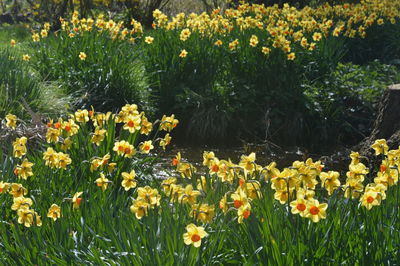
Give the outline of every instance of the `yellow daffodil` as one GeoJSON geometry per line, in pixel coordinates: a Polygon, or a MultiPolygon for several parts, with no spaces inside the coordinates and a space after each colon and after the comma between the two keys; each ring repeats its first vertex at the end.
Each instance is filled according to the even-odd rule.
{"type": "Polygon", "coordinates": [[[24,224],[25,227],[30,227],[33,225],[34,219],[34,211],[31,210],[27,208],[28,209],[18,209],[17,213],[18,217],[18,223],[23,224],[24,224]]]}
{"type": "Polygon", "coordinates": [[[106,133],[107,131],[104,129],[99,128],[101,127],[96,127],[94,133],[92,135],[91,142],[94,143],[98,146],[100,146],[101,142],[105,139],[106,133]]]}
{"type": "Polygon", "coordinates": [[[374,149],[375,153],[375,155],[379,155],[381,154],[386,155],[388,152],[389,148],[387,144],[385,139],[379,139],[374,142],[374,143],[371,147],[374,149]]]}
{"type": "Polygon", "coordinates": [[[215,156],[214,152],[208,152],[204,151],[203,154],[203,165],[209,167],[210,167],[210,165],[215,157],[215,156]]]}
{"type": "Polygon", "coordinates": [[[32,167],[34,164],[30,162],[25,158],[21,164],[22,165],[17,165],[14,171],[15,174],[20,178],[27,180],[28,177],[33,176],[32,167]]]}
{"type": "Polygon", "coordinates": [[[292,209],[291,210],[292,213],[294,214],[298,214],[302,217],[305,217],[307,213],[306,211],[307,209],[307,201],[303,198],[297,198],[297,199],[291,202],[290,205],[292,209]]]}
{"type": "Polygon", "coordinates": [[[33,202],[32,199],[23,197],[24,196],[20,196],[20,197],[13,198],[13,205],[11,207],[12,210],[16,211],[20,209],[28,209],[32,206],[33,202]]]}
{"type": "Polygon", "coordinates": [[[57,143],[59,140],[60,134],[61,136],[61,131],[59,129],[53,128],[48,128],[47,131],[46,135],[46,139],[47,143],[57,143]]]}
{"type": "Polygon", "coordinates": [[[38,33],[34,33],[32,36],[33,43],[34,42],[39,42],[40,41],[40,37],[38,33]]]}
{"type": "Polygon", "coordinates": [[[267,47],[263,47],[262,46],[261,51],[264,55],[268,55],[271,51],[271,49],[267,47]]]}
{"type": "Polygon", "coordinates": [[[133,200],[132,204],[130,207],[131,212],[134,213],[137,219],[141,219],[143,217],[147,215],[148,211],[149,208],[151,207],[150,204],[142,199],[136,199],[138,200],[133,200]]]}
{"type": "Polygon", "coordinates": [[[250,39],[250,43],[249,41],[250,46],[255,47],[256,47],[259,41],[258,42],[258,37],[256,35],[252,35],[250,39]]]}
{"type": "Polygon", "coordinates": [[[148,141],[146,141],[142,143],[139,147],[142,153],[148,154],[154,147],[152,144],[152,141],[150,140],[148,141]]]}
{"type": "Polygon", "coordinates": [[[29,61],[31,57],[27,54],[25,54],[22,56],[22,60],[25,61],[29,61]]]}
{"type": "Polygon", "coordinates": [[[159,194],[157,189],[154,189],[149,186],[144,186],[146,187],[139,187],[137,190],[138,194],[138,198],[136,199],[140,199],[150,204],[152,207],[161,205],[160,204],[161,197],[159,194]]]}
{"type": "Polygon", "coordinates": [[[239,224],[243,222],[243,219],[248,219],[251,214],[251,205],[248,203],[247,203],[243,205],[237,210],[238,220],[238,222],[239,224]]]}
{"type": "Polygon", "coordinates": [[[76,121],[80,123],[85,123],[89,121],[89,114],[88,110],[84,109],[86,110],[80,110],[80,109],[76,111],[74,116],[76,121]]]}
{"type": "Polygon", "coordinates": [[[207,204],[203,203],[204,204],[193,204],[192,206],[191,217],[194,217],[195,219],[200,221],[204,223],[211,223],[213,218],[214,218],[215,213],[215,209],[214,206],[211,206],[207,204]]]}
{"type": "Polygon", "coordinates": [[[95,183],[96,183],[98,187],[99,187],[104,191],[106,190],[110,181],[107,179],[103,173],[100,173],[100,177],[96,179],[95,183]]]}
{"type": "Polygon", "coordinates": [[[135,133],[137,131],[141,129],[141,119],[139,115],[130,115],[126,117],[124,127],[123,125],[123,129],[127,130],[131,133],[135,133]]]}
{"type": "Polygon", "coordinates": [[[148,121],[148,119],[144,116],[142,117],[140,133],[146,135],[150,135],[148,134],[152,131],[153,125],[152,123],[148,121]]]}
{"type": "Polygon", "coordinates": [[[184,49],[182,50],[181,51],[179,55],[179,57],[184,58],[187,56],[188,52],[184,49]]]}
{"type": "Polygon", "coordinates": [[[59,168],[66,169],[66,167],[72,163],[72,160],[69,155],[61,152],[59,152],[56,154],[57,158],[57,167],[59,168]]]}
{"type": "Polygon", "coordinates": [[[11,114],[7,114],[5,118],[6,118],[6,127],[10,128],[15,129],[17,125],[17,117],[15,115],[11,114]]]}
{"type": "Polygon", "coordinates": [[[180,198],[180,202],[184,203],[195,204],[198,196],[202,193],[199,192],[201,191],[193,190],[193,186],[189,184],[189,185],[186,186],[183,193],[181,194],[180,198]]]}
{"type": "Polygon", "coordinates": [[[135,188],[137,185],[137,183],[135,179],[136,175],[135,171],[133,170],[132,169],[130,173],[124,172],[121,174],[123,178],[122,182],[121,184],[123,188],[124,186],[125,191],[127,191],[131,189],[131,188],[135,188]]]}
{"type": "Polygon", "coordinates": [[[368,191],[364,193],[360,198],[361,205],[365,207],[369,210],[374,206],[376,206],[380,205],[380,201],[378,197],[378,192],[374,191],[368,191]]]}
{"type": "Polygon", "coordinates": [[[197,227],[197,226],[193,224],[190,224],[186,226],[186,230],[187,232],[183,234],[184,243],[187,245],[192,245],[197,248],[201,246],[201,241],[203,238],[208,236],[203,227],[197,227]]]}
{"type": "Polygon", "coordinates": [[[83,61],[86,60],[87,56],[84,52],[80,52],[79,55],[79,59],[83,61]]]}
{"type": "Polygon", "coordinates": [[[5,193],[7,192],[10,187],[10,184],[6,182],[0,181],[0,194],[5,193]]]}
{"type": "Polygon", "coordinates": [[[10,186],[10,188],[9,192],[14,198],[23,196],[27,194],[28,192],[29,191],[20,184],[16,183],[12,183],[10,186]]]}
{"type": "Polygon", "coordinates": [[[170,116],[168,116],[164,115],[161,120],[160,125],[160,130],[164,130],[168,132],[169,132],[177,126],[179,122],[176,118],[175,120],[175,115],[173,114],[170,116]]]}
{"type": "Polygon", "coordinates": [[[47,217],[53,219],[53,221],[55,221],[59,218],[61,217],[61,208],[56,204],[52,204],[48,211],[47,217]]]}
{"type": "Polygon", "coordinates": [[[320,204],[318,200],[309,200],[307,203],[307,217],[311,219],[314,222],[319,222],[321,218],[322,219],[326,219],[326,210],[329,204],[325,203],[320,204]]]}
{"type": "Polygon", "coordinates": [[[322,186],[325,187],[328,192],[328,195],[332,195],[333,191],[340,187],[340,183],[339,176],[340,176],[339,172],[334,171],[330,171],[328,172],[322,172],[320,175],[322,186]]]}
{"type": "Polygon", "coordinates": [[[13,151],[14,157],[18,158],[22,158],[27,152],[26,143],[27,143],[27,139],[26,137],[22,137],[20,138],[16,138],[16,139],[13,143],[13,151]]]}
{"type": "Polygon", "coordinates": [[[126,157],[131,158],[136,152],[136,151],[133,146],[134,145],[129,144],[129,142],[125,141],[121,141],[119,142],[115,142],[113,149],[117,154],[126,157]]]}
{"type": "Polygon", "coordinates": [[[239,166],[243,168],[245,173],[245,175],[250,174],[252,174],[256,168],[255,162],[256,158],[256,154],[254,152],[247,156],[243,155],[242,154],[239,164],[239,166]]]}
{"type": "Polygon", "coordinates": [[[145,42],[148,44],[152,44],[154,40],[154,38],[150,36],[146,36],[145,38],[145,42]]]}
{"type": "Polygon", "coordinates": [[[82,196],[83,192],[76,192],[73,197],[72,200],[73,205],[73,209],[78,209],[80,206],[82,202],[81,194],[82,196]]]}
{"type": "Polygon", "coordinates": [[[169,196],[171,190],[171,186],[172,184],[176,184],[177,180],[175,177],[170,177],[168,178],[163,180],[161,184],[162,187],[165,194],[167,194],[169,196]]]}
{"type": "Polygon", "coordinates": [[[166,148],[166,146],[170,144],[172,137],[171,138],[168,132],[164,137],[164,138],[160,140],[160,144],[159,144],[163,149],[164,151],[166,148]]]}

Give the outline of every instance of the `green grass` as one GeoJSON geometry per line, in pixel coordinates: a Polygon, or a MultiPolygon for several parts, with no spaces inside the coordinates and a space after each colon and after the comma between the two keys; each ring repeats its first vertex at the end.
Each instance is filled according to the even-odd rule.
{"type": "Polygon", "coordinates": [[[2,70],[0,74],[0,117],[4,118],[9,113],[15,114],[21,119],[25,119],[30,118],[30,109],[37,113],[44,115],[59,114],[67,109],[65,105],[67,104],[67,97],[57,88],[56,83],[46,83],[42,81],[40,76],[22,60],[22,55],[13,48],[0,49],[0,67],[2,70]]]}
{"type": "Polygon", "coordinates": [[[57,37],[52,34],[37,43],[30,43],[33,53],[31,62],[33,67],[41,74],[46,81],[57,82],[61,85],[65,93],[74,97],[71,105],[77,108],[88,108],[92,105],[97,109],[102,110],[119,108],[128,102],[134,102],[143,108],[151,108],[148,89],[149,85],[148,77],[140,57],[140,51],[133,45],[126,41],[112,40],[108,31],[102,32],[91,31],[78,34],[74,38],[70,38],[66,32],[59,32],[57,37]],[[80,60],[79,55],[83,51],[87,56],[85,60],[80,60]]]}
{"type": "Polygon", "coordinates": [[[16,40],[18,45],[15,47],[22,51],[26,48],[26,46],[22,45],[28,41],[29,41],[30,35],[29,29],[24,25],[20,24],[16,25],[4,25],[0,26],[0,49],[8,47],[10,47],[10,43],[11,39],[12,39],[16,40]]]}

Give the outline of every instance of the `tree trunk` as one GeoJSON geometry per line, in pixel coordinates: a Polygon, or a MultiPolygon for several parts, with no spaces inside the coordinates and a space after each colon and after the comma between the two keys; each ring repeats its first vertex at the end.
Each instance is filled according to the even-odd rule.
{"type": "Polygon", "coordinates": [[[371,145],[375,142],[376,139],[386,139],[390,148],[395,150],[400,144],[400,84],[396,84],[388,87],[388,88],[384,93],[379,104],[378,115],[375,121],[373,129],[371,135],[362,142],[355,147],[354,146],[354,150],[359,150],[361,154],[362,154],[368,157],[372,155],[371,145]]]}

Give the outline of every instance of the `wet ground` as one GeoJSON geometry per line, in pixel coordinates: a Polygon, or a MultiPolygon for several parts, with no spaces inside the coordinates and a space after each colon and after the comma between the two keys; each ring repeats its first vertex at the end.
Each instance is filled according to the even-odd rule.
{"type": "Polygon", "coordinates": [[[211,146],[198,147],[178,146],[174,145],[164,153],[159,154],[160,158],[160,162],[156,164],[155,168],[158,176],[162,178],[170,175],[164,170],[170,168],[172,158],[179,152],[181,153],[182,159],[193,164],[198,168],[202,168],[203,154],[204,151],[213,151],[218,158],[227,160],[230,159],[235,163],[239,163],[241,155],[247,155],[252,152],[256,152],[256,163],[260,165],[265,166],[274,161],[276,162],[279,169],[290,166],[295,160],[303,161],[310,157],[314,160],[321,160],[325,166],[325,170],[346,171],[348,164],[348,157],[349,151],[339,147],[336,152],[326,155],[311,153],[298,147],[287,148],[284,150],[278,147],[268,147],[264,145],[250,145],[235,147],[223,148],[209,147],[211,146]]]}

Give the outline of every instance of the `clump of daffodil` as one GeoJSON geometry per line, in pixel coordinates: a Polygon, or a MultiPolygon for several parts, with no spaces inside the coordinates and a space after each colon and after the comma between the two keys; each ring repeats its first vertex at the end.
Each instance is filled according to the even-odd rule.
{"type": "Polygon", "coordinates": [[[194,204],[192,205],[191,214],[190,212],[192,218],[193,216],[195,219],[204,223],[211,223],[215,215],[215,207],[205,203],[201,203],[203,204],[194,204]]]}
{"type": "Polygon", "coordinates": [[[61,134],[61,130],[56,128],[51,128],[51,127],[47,129],[46,138],[47,143],[57,143],[61,134]]]}
{"type": "Polygon", "coordinates": [[[349,171],[346,173],[347,179],[346,177],[346,182],[343,187],[344,193],[345,191],[344,196],[347,198],[359,198],[364,189],[363,180],[364,182],[365,177],[369,172],[368,168],[362,163],[357,159],[353,159],[351,160],[355,163],[350,163],[349,167],[349,171]]]}
{"type": "Polygon", "coordinates": [[[110,163],[110,161],[109,161],[111,157],[109,153],[108,153],[102,157],[96,157],[91,160],[91,162],[90,171],[92,172],[96,170],[100,167],[108,166],[108,168],[111,164],[115,164],[114,163],[110,163]]]}
{"type": "Polygon", "coordinates": [[[149,186],[144,186],[146,187],[139,187],[137,190],[138,195],[137,199],[143,200],[144,201],[148,203],[152,207],[159,206],[160,204],[161,196],[159,195],[158,190],[154,188],[154,189],[149,186]]]}
{"type": "Polygon", "coordinates": [[[203,227],[199,226],[198,228],[197,226],[193,224],[190,224],[186,226],[186,230],[187,232],[183,234],[184,243],[187,245],[192,245],[197,248],[200,247],[202,239],[208,236],[203,227]]]}
{"type": "Polygon", "coordinates": [[[77,134],[79,130],[79,125],[77,125],[73,119],[68,119],[68,121],[63,121],[61,125],[61,129],[65,132],[67,137],[69,137],[73,136],[77,134]]]}
{"type": "Polygon", "coordinates": [[[130,158],[136,153],[136,151],[133,145],[129,144],[129,142],[123,140],[118,142],[115,142],[113,149],[118,155],[130,158]]]}
{"type": "Polygon", "coordinates": [[[9,192],[14,198],[23,196],[27,195],[28,191],[27,189],[20,184],[18,183],[13,183],[9,185],[9,192]]]}
{"type": "Polygon", "coordinates": [[[160,130],[164,130],[168,132],[172,131],[172,129],[173,129],[178,125],[179,121],[176,119],[174,114],[173,114],[170,116],[163,115],[163,116],[160,123],[160,130]]]}
{"type": "Polygon", "coordinates": [[[149,134],[152,130],[153,129],[153,125],[152,123],[148,121],[147,116],[146,118],[143,114],[141,120],[141,126],[140,133],[145,135],[149,135],[149,134]]]}
{"type": "Polygon", "coordinates": [[[23,197],[24,196],[19,196],[21,197],[17,197],[13,198],[13,205],[11,207],[12,210],[16,211],[20,209],[28,209],[32,206],[33,202],[32,199],[23,197]]]}

